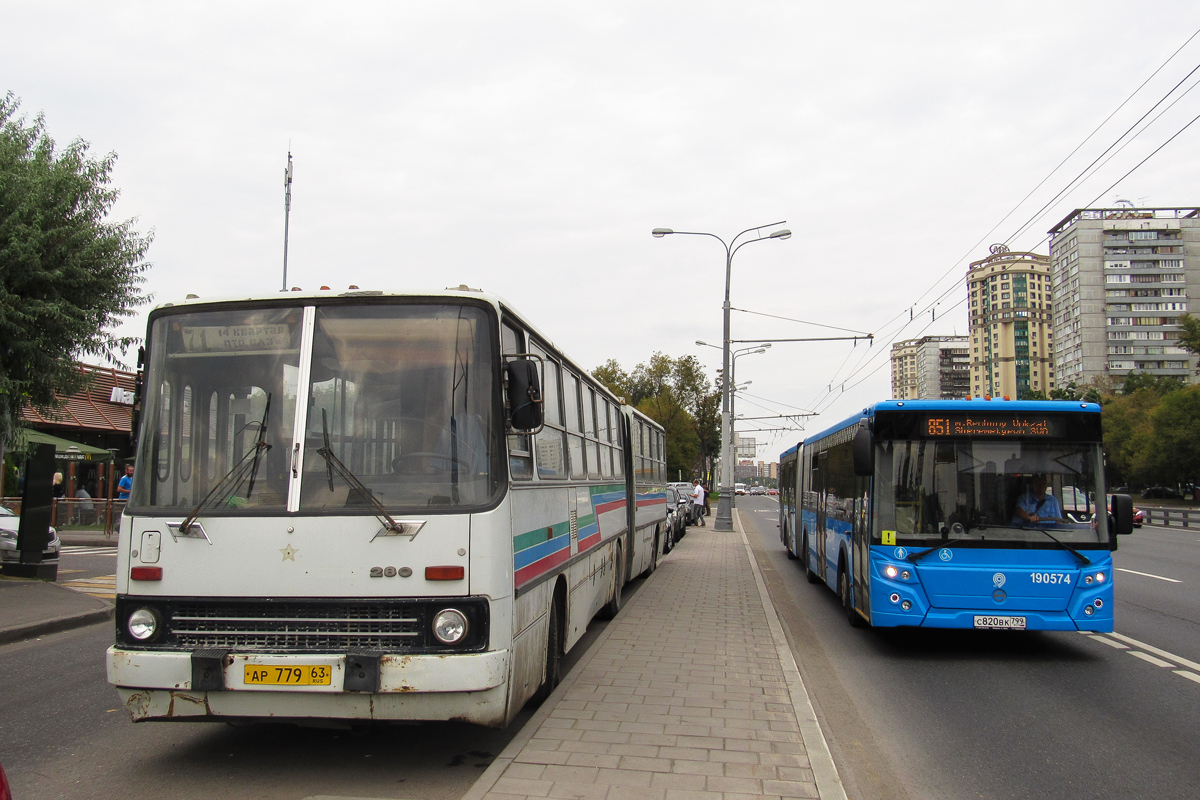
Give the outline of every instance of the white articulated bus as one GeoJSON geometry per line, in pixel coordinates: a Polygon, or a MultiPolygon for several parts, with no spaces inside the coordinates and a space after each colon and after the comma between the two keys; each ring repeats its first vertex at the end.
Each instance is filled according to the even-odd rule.
{"type": "Polygon", "coordinates": [[[620,401],[496,296],[468,289],[428,294],[297,292],[247,299],[187,301],[158,307],[150,314],[134,488],[120,528],[115,645],[108,650],[107,673],[134,720],[459,720],[504,727],[530,698],[555,686],[560,656],[575,644],[596,612],[616,613],[625,581],[653,570],[665,541],[664,438],[662,427],[620,401]]]}

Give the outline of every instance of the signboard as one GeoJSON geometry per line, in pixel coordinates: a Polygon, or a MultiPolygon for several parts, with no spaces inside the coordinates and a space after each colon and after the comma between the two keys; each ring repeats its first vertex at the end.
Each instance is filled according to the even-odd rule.
{"type": "Polygon", "coordinates": [[[287,350],[291,343],[291,331],[288,323],[272,323],[274,324],[215,326],[181,326],[184,353],[219,353],[276,352],[287,350]]]}

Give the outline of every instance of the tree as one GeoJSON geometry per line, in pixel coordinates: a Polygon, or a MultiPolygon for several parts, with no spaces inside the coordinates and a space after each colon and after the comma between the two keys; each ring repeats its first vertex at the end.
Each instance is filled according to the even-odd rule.
{"type": "Polygon", "coordinates": [[[1200,386],[1191,386],[1165,394],[1152,416],[1153,442],[1147,457],[1151,477],[1158,483],[1176,486],[1200,478],[1200,386]]]}
{"type": "Polygon", "coordinates": [[[1122,394],[1129,395],[1143,389],[1150,391],[1160,397],[1184,387],[1183,380],[1169,376],[1161,376],[1143,372],[1130,372],[1125,378],[1122,390],[1122,394]]]}
{"type": "MultiPolygon", "coordinates": [[[[1200,356],[1200,317],[1195,317],[1185,312],[1179,318],[1179,324],[1182,329],[1179,340],[1180,347],[1195,355],[1200,356]]],[[[1196,372],[1200,375],[1200,365],[1196,372]]]]}
{"type": "Polygon", "coordinates": [[[89,144],[78,138],[60,151],[46,131],[44,118],[39,114],[32,122],[17,116],[19,102],[10,91],[0,101],[0,452],[12,440],[26,402],[39,410],[56,408],[59,396],[79,391],[87,379],[76,366],[76,358],[89,355],[116,364],[118,351],[124,353],[135,340],[112,335],[113,327],[149,299],[138,290],[150,265],[144,260],[153,235],[138,235],[132,221],[112,222],[107,217],[120,192],[110,185],[115,152],[96,159],[89,154],[89,144]]]}

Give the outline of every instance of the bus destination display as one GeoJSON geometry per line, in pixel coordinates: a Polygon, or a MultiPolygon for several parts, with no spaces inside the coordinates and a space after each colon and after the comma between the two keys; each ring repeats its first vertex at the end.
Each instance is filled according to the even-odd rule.
{"type": "Polygon", "coordinates": [[[931,438],[955,436],[978,437],[1005,437],[1012,436],[1033,438],[1059,436],[1060,432],[1056,430],[1058,420],[1052,417],[1043,416],[1027,417],[986,417],[965,414],[949,416],[931,416],[926,418],[924,435],[931,438]]]}

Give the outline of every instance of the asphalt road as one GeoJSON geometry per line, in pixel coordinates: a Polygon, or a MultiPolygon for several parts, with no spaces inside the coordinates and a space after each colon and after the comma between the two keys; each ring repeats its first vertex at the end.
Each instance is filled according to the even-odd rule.
{"type": "MultiPolygon", "coordinates": [[[[16,800],[59,798],[146,800],[217,800],[221,798],[302,798],[317,795],[348,797],[401,797],[416,800],[458,800],[533,714],[529,707],[505,730],[497,731],[464,724],[429,723],[373,728],[364,731],[330,730],[274,725],[234,728],[221,723],[131,723],[105,676],[104,653],[114,637],[108,623],[0,646],[0,762],[7,772],[16,800]]],[[[597,618],[578,645],[564,659],[564,673],[576,664],[606,624],[597,618]]],[[[625,587],[626,603],[641,586],[640,579],[625,587]]]]}
{"type": "Polygon", "coordinates": [[[1116,557],[1116,636],[1095,637],[1074,633],[890,630],[850,629],[833,592],[805,582],[799,561],[788,561],[777,530],[778,505],[773,498],[738,498],[739,511],[795,650],[805,680],[850,796],[856,800],[903,798],[1196,798],[1200,792],[1200,662],[1200,639],[1200,534],[1145,527],[1123,539],[1116,557]]]}

